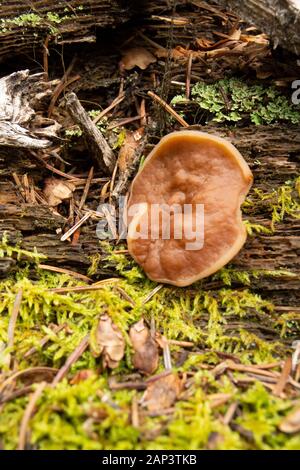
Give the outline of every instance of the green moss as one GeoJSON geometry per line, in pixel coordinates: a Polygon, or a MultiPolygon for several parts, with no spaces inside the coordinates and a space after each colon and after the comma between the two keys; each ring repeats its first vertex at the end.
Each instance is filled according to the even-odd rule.
{"type": "Polygon", "coordinates": [[[269,215],[270,223],[270,228],[254,223],[247,221],[249,220],[244,221],[249,234],[252,235],[255,233],[273,234],[276,224],[281,223],[288,217],[296,219],[300,219],[300,194],[299,190],[300,186],[300,176],[297,179],[288,181],[283,185],[276,188],[269,192],[265,192],[255,187],[252,192],[243,205],[243,212],[250,215],[254,211],[264,211],[269,215]]]}
{"type": "MultiPolygon", "coordinates": [[[[274,87],[265,87],[261,85],[250,85],[239,79],[231,78],[221,80],[213,84],[207,84],[203,82],[199,82],[194,85],[192,89],[192,102],[196,104],[203,110],[209,112],[214,122],[230,122],[235,123],[246,119],[257,125],[285,121],[295,124],[300,123],[300,114],[287,98],[279,93],[274,87]]],[[[179,105],[183,106],[189,103],[184,96],[178,95],[171,100],[174,106],[179,105]]]]}
{"type": "MultiPolygon", "coordinates": [[[[215,275],[227,286],[213,291],[205,290],[203,282],[186,289],[164,286],[146,302],[156,285],[147,279],[133,261],[123,254],[116,253],[105,244],[104,248],[120,277],[119,286],[134,300],[134,307],[111,284],[104,285],[97,291],[59,293],[48,290],[53,288],[79,286],[85,284],[67,275],[36,271],[35,280],[29,280],[26,271],[0,283],[1,302],[0,317],[0,358],[3,371],[7,370],[7,355],[11,352],[20,369],[37,366],[61,367],[86,334],[94,330],[100,315],[106,311],[121,330],[126,340],[126,355],[114,373],[122,376],[133,372],[130,356],[131,347],[127,336],[131,325],[143,316],[149,321],[154,321],[156,329],[169,339],[191,341],[195,345],[178,371],[193,373],[193,383],[175,406],[174,415],[167,418],[163,415],[158,417],[143,416],[138,430],[131,425],[131,402],[136,391],[111,391],[107,380],[111,374],[101,370],[101,358],[95,358],[89,347],[71,369],[68,378],[84,368],[94,372],[89,379],[73,385],[65,378],[56,388],[46,387],[38,403],[37,412],[29,423],[31,446],[41,449],[202,449],[211,445],[212,436],[218,436],[213,446],[222,449],[275,448],[295,448],[300,444],[296,438],[289,438],[277,430],[279,418],[285,416],[291,407],[290,401],[266,397],[265,391],[254,383],[245,395],[224,376],[217,380],[210,372],[202,369],[203,365],[219,364],[221,353],[238,355],[240,361],[245,364],[272,362],[286,356],[288,347],[279,342],[283,326],[273,314],[273,304],[251,291],[252,278],[259,279],[261,272],[244,273],[229,267],[215,275]],[[225,414],[228,406],[237,401],[241,410],[235,422],[253,433],[257,425],[257,437],[250,443],[241,435],[220,421],[220,415],[225,414]],[[6,347],[8,324],[16,294],[20,288],[24,292],[15,330],[14,346],[9,352],[6,347]],[[232,397],[227,404],[214,409],[209,396],[215,393],[229,393],[232,397]],[[273,341],[263,339],[259,333],[261,323],[279,332],[273,341]],[[34,346],[37,351],[26,359],[23,354],[34,346]],[[66,326],[56,334],[52,329],[53,324],[66,326]],[[235,281],[249,288],[232,289],[235,281]],[[47,335],[50,341],[40,348],[40,341],[47,335]],[[249,331],[247,327],[248,322],[259,328],[249,331]],[[254,406],[250,400],[259,402],[254,406]]],[[[0,416],[0,437],[6,449],[16,448],[20,423],[28,400],[27,396],[3,403],[0,416]]],[[[284,317],[287,327],[286,334],[297,334],[299,323],[291,324],[284,317]]],[[[180,348],[170,345],[172,361],[176,364],[176,358],[180,348]]],[[[286,272],[270,272],[270,275],[287,275],[286,272]]]]}
{"type": "Polygon", "coordinates": [[[18,26],[18,27],[35,29],[42,28],[47,28],[51,34],[55,34],[59,33],[58,25],[76,16],[76,14],[70,14],[60,15],[54,12],[48,12],[43,15],[30,12],[32,13],[26,13],[13,17],[15,18],[1,19],[0,22],[0,33],[4,33],[9,30],[13,26],[18,26]]]}
{"type": "Polygon", "coordinates": [[[42,260],[47,258],[46,256],[37,252],[36,249],[33,252],[25,250],[21,248],[17,245],[13,245],[9,244],[9,237],[5,231],[0,242],[0,258],[7,257],[14,257],[19,261],[22,259],[24,259],[31,262],[38,263],[42,260]]]}

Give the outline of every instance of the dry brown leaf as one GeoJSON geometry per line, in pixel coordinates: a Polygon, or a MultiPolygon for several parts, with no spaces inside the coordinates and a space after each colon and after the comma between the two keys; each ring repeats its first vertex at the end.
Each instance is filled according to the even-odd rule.
{"type": "Polygon", "coordinates": [[[97,343],[98,351],[102,355],[103,359],[103,363],[104,367],[115,368],[119,365],[120,360],[123,358],[125,349],[125,341],[119,328],[114,324],[109,316],[105,314],[101,316],[97,329],[95,333],[95,339],[97,343]]]}
{"type": "Polygon", "coordinates": [[[144,129],[141,128],[134,131],[126,131],[126,136],[122,145],[119,151],[118,161],[118,165],[121,172],[125,171],[132,161],[135,153],[139,145],[139,141],[142,139],[144,129]]]}
{"type": "Polygon", "coordinates": [[[169,408],[174,404],[178,397],[182,389],[182,382],[178,376],[178,375],[174,373],[169,374],[161,377],[154,381],[149,382],[142,401],[144,406],[146,406],[150,412],[154,412],[159,410],[163,410],[169,408]]]}
{"type": "Polygon", "coordinates": [[[77,372],[70,381],[71,385],[78,384],[88,379],[94,375],[94,371],[89,369],[82,369],[77,372]]]}
{"type": "Polygon", "coordinates": [[[151,63],[155,63],[157,59],[151,52],[146,49],[142,47],[135,47],[126,50],[123,52],[123,56],[119,65],[126,70],[130,70],[137,66],[144,71],[151,63]]]}
{"type": "Polygon", "coordinates": [[[45,181],[44,189],[43,191],[48,203],[50,207],[55,207],[64,201],[70,199],[74,190],[76,189],[75,185],[68,181],[64,181],[57,178],[47,178],[45,181]]]}
{"type": "Polygon", "coordinates": [[[159,356],[158,351],[158,347],[156,342],[151,335],[149,328],[144,324],[144,320],[142,318],[140,321],[133,325],[130,329],[129,335],[131,340],[134,351],[133,362],[134,367],[140,371],[146,374],[150,374],[154,373],[158,366],[159,356]]]}
{"type": "Polygon", "coordinates": [[[300,408],[297,408],[287,415],[284,419],[279,425],[279,429],[283,432],[289,434],[300,432],[300,408]]]}

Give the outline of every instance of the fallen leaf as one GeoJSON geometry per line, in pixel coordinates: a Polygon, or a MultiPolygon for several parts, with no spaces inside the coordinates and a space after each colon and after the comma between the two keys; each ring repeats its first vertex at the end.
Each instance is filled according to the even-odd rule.
{"type": "Polygon", "coordinates": [[[44,188],[43,192],[46,198],[48,203],[50,207],[55,207],[64,201],[70,199],[74,190],[76,189],[75,185],[68,181],[63,181],[59,179],[55,178],[47,178],[44,184],[44,188]]]}
{"type": "Polygon", "coordinates": [[[279,425],[279,429],[283,432],[289,434],[300,432],[300,408],[297,408],[287,415],[279,425]]]}
{"type": "Polygon", "coordinates": [[[148,410],[152,412],[169,408],[174,404],[178,397],[182,389],[182,382],[176,373],[171,373],[148,383],[147,388],[143,397],[142,402],[143,405],[148,408],[148,410]]]}
{"type": "Polygon", "coordinates": [[[89,369],[81,369],[83,370],[79,370],[73,377],[70,382],[72,385],[77,384],[84,381],[88,379],[94,375],[94,371],[93,371],[89,369]]]}
{"type": "Polygon", "coordinates": [[[131,48],[124,51],[120,64],[122,69],[123,68],[126,70],[130,70],[137,66],[144,71],[151,63],[155,63],[157,59],[151,52],[146,49],[142,47],[134,47],[136,48],[131,48]]]}
{"type": "Polygon", "coordinates": [[[106,315],[102,315],[91,339],[91,346],[94,356],[100,356],[102,353],[103,361],[103,366],[108,367],[112,369],[117,367],[121,359],[123,358],[125,349],[125,341],[119,328],[114,324],[109,316],[105,314],[106,315]]]}
{"type": "Polygon", "coordinates": [[[143,135],[143,127],[134,131],[126,131],[126,134],[118,155],[118,165],[121,172],[125,171],[132,161],[135,153],[139,145],[139,143],[143,135]]]}
{"type": "Polygon", "coordinates": [[[149,328],[144,324],[144,320],[142,319],[132,326],[130,330],[129,334],[134,351],[133,362],[134,367],[140,371],[146,374],[152,374],[157,369],[159,360],[158,347],[156,342],[151,335],[149,328]]]}

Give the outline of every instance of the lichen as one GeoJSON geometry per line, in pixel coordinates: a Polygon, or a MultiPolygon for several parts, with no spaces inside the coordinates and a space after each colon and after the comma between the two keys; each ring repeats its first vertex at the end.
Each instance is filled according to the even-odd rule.
{"type": "MultiPolygon", "coordinates": [[[[272,86],[268,87],[261,85],[248,85],[246,82],[236,78],[226,78],[212,84],[207,84],[203,82],[198,82],[193,86],[191,94],[192,95],[191,102],[195,104],[209,115],[208,119],[219,123],[223,122],[236,123],[243,120],[248,120],[257,125],[284,121],[296,124],[300,122],[300,113],[289,101],[285,96],[280,94],[278,90],[272,86]]],[[[177,95],[172,100],[173,107],[180,105],[184,107],[190,103],[183,95],[177,95]]]]}

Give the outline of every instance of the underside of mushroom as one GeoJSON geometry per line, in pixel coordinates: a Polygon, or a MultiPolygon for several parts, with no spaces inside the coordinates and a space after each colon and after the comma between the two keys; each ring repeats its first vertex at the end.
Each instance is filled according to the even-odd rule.
{"type": "Polygon", "coordinates": [[[155,281],[180,286],[187,286],[216,272],[234,258],[244,245],[247,236],[245,227],[242,221],[241,206],[253,182],[253,176],[247,164],[237,149],[229,142],[219,137],[197,131],[186,130],[172,133],[163,138],[150,154],[142,168],[132,183],[128,205],[128,246],[129,252],[150,278],[155,281]]]}

